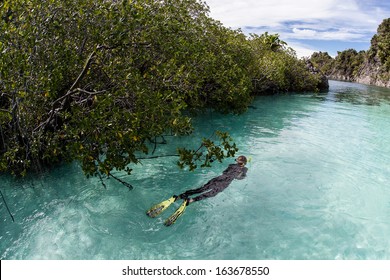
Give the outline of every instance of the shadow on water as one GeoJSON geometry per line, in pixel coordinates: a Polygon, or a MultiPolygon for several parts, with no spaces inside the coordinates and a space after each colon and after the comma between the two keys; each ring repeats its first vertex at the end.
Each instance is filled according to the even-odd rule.
{"type": "Polygon", "coordinates": [[[390,159],[384,155],[389,151],[386,134],[388,106],[378,107],[353,106],[349,104],[372,105],[390,101],[390,91],[361,85],[330,81],[330,93],[265,96],[256,98],[246,113],[237,116],[208,113],[194,119],[195,133],[189,137],[169,138],[168,144],[157,146],[156,154],[173,154],[178,146],[197,148],[202,137],[209,137],[217,130],[229,132],[242,153],[253,158],[246,180],[234,181],[231,186],[216,197],[188,207],[184,216],[172,228],[163,227],[163,221],[179,206],[177,202],[159,217],[151,220],[144,212],[155,203],[188,189],[198,187],[221,173],[232,160],[227,160],[208,169],[198,169],[192,173],[178,169],[176,164],[177,158],[169,157],[143,161],[141,165],[133,166],[133,174],[128,178],[135,189],[131,191],[112,180],[107,181],[107,190],[97,178],[86,179],[77,164],[60,167],[39,177],[19,180],[0,176],[0,186],[15,217],[15,224],[11,221],[4,206],[0,202],[0,255],[2,259],[301,259],[368,258],[384,258],[388,256],[390,226],[383,222],[388,220],[388,193],[386,184],[390,169],[386,168],[390,159]],[[354,242],[359,242],[360,256],[354,242]]]}
{"type": "Polygon", "coordinates": [[[390,104],[390,89],[385,88],[381,87],[370,86],[362,84],[338,81],[329,81],[330,85],[330,89],[328,93],[315,95],[314,97],[320,100],[327,101],[342,102],[346,102],[355,105],[380,106],[380,104],[384,102],[390,104]]]}
{"type": "MultiPolygon", "coordinates": [[[[256,97],[246,113],[236,116],[225,115],[214,112],[209,112],[203,116],[199,116],[195,121],[195,127],[200,128],[195,134],[202,133],[203,137],[205,136],[212,135],[215,130],[220,130],[229,132],[234,138],[240,139],[240,136],[246,138],[249,136],[272,137],[278,136],[280,132],[292,125],[298,120],[310,116],[319,104],[315,100],[311,99],[311,94],[298,94],[292,93],[290,94],[280,94],[269,96],[260,96],[256,97]]],[[[199,137],[202,135],[196,135],[199,137]]]]}
{"type": "MultiPolygon", "coordinates": [[[[161,217],[154,219],[146,217],[145,212],[152,204],[187,189],[198,187],[221,173],[232,160],[217,163],[210,169],[197,170],[193,173],[177,169],[176,158],[162,158],[145,162],[134,168],[134,174],[129,178],[136,188],[130,192],[123,186],[118,185],[113,181],[108,182],[105,190],[97,178],[86,179],[77,164],[68,165],[46,173],[39,177],[31,177],[21,180],[2,177],[1,184],[7,185],[4,191],[16,220],[13,224],[1,204],[0,257],[7,259],[169,259],[191,258],[195,259],[214,258],[233,258],[238,254],[236,245],[226,250],[237,233],[219,225],[224,206],[221,200],[230,199],[229,206],[241,208],[243,198],[235,198],[227,191],[217,199],[209,200],[187,210],[185,219],[181,219],[173,228],[168,230],[162,226],[163,221],[177,206],[173,206],[161,217]],[[171,248],[169,241],[184,244],[191,251],[171,248]],[[203,237],[208,230],[212,230],[215,234],[205,239],[203,237]],[[205,248],[214,246],[215,250],[208,252],[205,248]],[[75,247],[78,240],[83,241],[75,247]]],[[[257,98],[247,113],[239,116],[230,116],[212,113],[197,117],[195,121],[196,132],[190,137],[171,138],[167,145],[157,147],[156,154],[170,154],[175,152],[175,147],[182,145],[196,148],[203,137],[210,137],[217,129],[230,133],[242,152],[256,159],[262,152],[259,143],[273,141],[279,136],[282,131],[313,112],[318,102],[299,95],[277,95],[257,98]]],[[[246,180],[235,185],[231,190],[240,190],[240,186],[249,189],[250,180],[246,180]]],[[[240,252],[242,258],[256,257],[256,253],[247,255],[244,251],[240,252]]],[[[225,216],[230,217],[229,210],[225,216]]]]}

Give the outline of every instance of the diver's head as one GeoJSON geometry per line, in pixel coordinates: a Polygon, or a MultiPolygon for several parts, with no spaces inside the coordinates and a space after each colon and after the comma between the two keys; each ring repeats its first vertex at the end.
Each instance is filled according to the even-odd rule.
{"type": "Polygon", "coordinates": [[[247,158],[244,156],[242,155],[238,157],[235,161],[241,166],[242,166],[246,165],[247,161],[247,158]]]}

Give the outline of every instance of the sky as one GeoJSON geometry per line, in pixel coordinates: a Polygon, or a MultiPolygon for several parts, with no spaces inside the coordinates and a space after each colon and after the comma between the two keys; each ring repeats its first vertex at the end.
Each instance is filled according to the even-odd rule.
{"type": "Polygon", "coordinates": [[[221,21],[223,25],[235,29],[239,28],[246,34],[254,33],[261,34],[267,31],[272,34],[278,33],[281,39],[297,52],[298,57],[308,56],[317,51],[327,52],[335,58],[337,52],[352,48],[358,51],[369,49],[372,36],[376,33],[378,25],[386,18],[390,18],[390,0],[384,0],[204,0],[210,8],[210,16],[215,19],[221,21]]]}

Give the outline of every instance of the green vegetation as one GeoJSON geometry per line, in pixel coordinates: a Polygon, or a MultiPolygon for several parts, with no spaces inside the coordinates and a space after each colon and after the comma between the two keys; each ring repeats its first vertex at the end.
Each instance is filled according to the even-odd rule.
{"type": "Polygon", "coordinates": [[[329,76],[332,72],[333,68],[333,63],[334,59],[326,52],[316,52],[311,55],[310,60],[316,68],[320,69],[324,74],[329,76]]]}
{"type": "Polygon", "coordinates": [[[326,75],[332,78],[339,79],[341,78],[346,80],[353,81],[358,80],[361,75],[367,75],[367,74],[378,75],[378,78],[383,81],[388,81],[390,77],[390,18],[384,20],[379,26],[377,32],[373,37],[371,41],[371,48],[367,51],[362,51],[358,52],[354,49],[350,49],[339,52],[335,58],[330,57],[328,53],[319,52],[312,55],[310,59],[314,66],[318,68],[326,75]],[[373,68],[376,68],[374,73],[373,68]]]}
{"type": "Polygon", "coordinates": [[[360,68],[363,64],[365,55],[365,51],[363,51],[357,52],[357,51],[353,49],[349,49],[341,52],[338,52],[338,54],[335,60],[335,67],[342,70],[342,75],[346,76],[353,77],[353,78],[357,76],[360,68]]]}
{"type": "Polygon", "coordinates": [[[249,67],[253,83],[253,93],[258,94],[263,94],[281,92],[288,92],[295,91],[299,92],[310,91],[318,91],[323,89],[319,88],[321,80],[321,76],[309,72],[304,60],[298,60],[294,50],[288,48],[286,43],[280,39],[278,34],[270,35],[266,33],[260,36],[252,34],[249,39],[252,55],[252,61],[249,67]]]}
{"type": "MultiPolygon", "coordinates": [[[[0,171],[20,175],[65,161],[79,161],[86,176],[113,176],[112,170],[123,170],[130,173],[129,163],[138,163],[143,154],[152,154],[160,138],[166,135],[188,135],[193,131],[191,119],[192,114],[208,109],[226,113],[243,113],[250,103],[254,94],[281,91],[317,90],[319,77],[308,72],[305,66],[277,35],[252,36],[249,40],[240,30],[230,30],[208,16],[209,9],[204,3],[194,0],[65,0],[4,0],[0,5],[0,171]]],[[[178,148],[179,166],[195,169],[200,161],[202,166],[209,166],[212,161],[235,155],[237,148],[227,133],[217,132],[215,142],[205,138],[197,150],[178,148]]]]}
{"type": "Polygon", "coordinates": [[[310,59],[314,66],[320,69],[325,75],[330,76],[337,74],[339,76],[343,77],[347,77],[351,80],[353,80],[357,77],[366,57],[366,52],[364,51],[357,52],[356,50],[352,49],[347,49],[349,50],[339,51],[335,59],[334,59],[326,52],[313,53],[310,59]]]}
{"type": "Polygon", "coordinates": [[[383,22],[379,25],[376,36],[375,34],[371,41],[371,47],[369,52],[370,56],[370,58],[375,58],[373,57],[378,56],[382,65],[384,66],[387,71],[390,71],[390,18],[383,20],[383,22]]]}

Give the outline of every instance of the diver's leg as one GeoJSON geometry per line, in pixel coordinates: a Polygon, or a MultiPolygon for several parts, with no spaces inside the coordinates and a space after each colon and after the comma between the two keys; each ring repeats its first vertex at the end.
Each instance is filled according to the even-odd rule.
{"type": "Polygon", "coordinates": [[[187,198],[192,195],[202,193],[211,189],[212,187],[212,183],[211,185],[209,181],[208,183],[207,183],[201,187],[196,189],[188,190],[183,193],[179,195],[177,199],[183,199],[187,198]]]}

